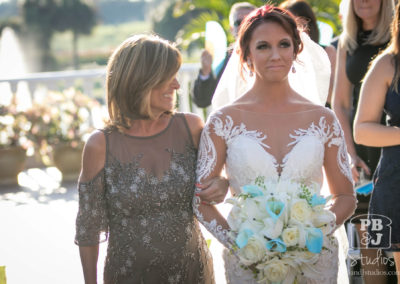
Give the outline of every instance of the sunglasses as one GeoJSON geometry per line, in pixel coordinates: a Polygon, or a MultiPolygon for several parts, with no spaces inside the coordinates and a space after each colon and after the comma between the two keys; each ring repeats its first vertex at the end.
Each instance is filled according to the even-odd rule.
{"type": "Polygon", "coordinates": [[[239,27],[241,24],[243,20],[244,19],[239,19],[235,21],[234,21],[233,25],[235,26],[233,27],[239,27]]]}

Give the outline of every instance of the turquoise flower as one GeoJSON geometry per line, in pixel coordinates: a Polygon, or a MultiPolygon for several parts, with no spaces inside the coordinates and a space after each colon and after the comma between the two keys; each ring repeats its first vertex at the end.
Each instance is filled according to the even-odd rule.
{"type": "Polygon", "coordinates": [[[238,247],[241,248],[245,247],[247,245],[248,241],[248,239],[254,235],[253,231],[249,229],[243,229],[241,230],[240,230],[237,236],[235,241],[238,247]]]}
{"type": "Polygon", "coordinates": [[[306,231],[307,231],[306,238],[306,246],[309,251],[313,253],[320,253],[322,249],[323,243],[323,234],[320,228],[307,228],[306,231]]]}
{"type": "Polygon", "coordinates": [[[284,242],[279,238],[278,238],[270,240],[266,244],[266,248],[270,251],[274,251],[279,252],[281,253],[286,252],[286,246],[284,242]]]}
{"type": "Polygon", "coordinates": [[[323,205],[325,204],[327,200],[322,196],[315,194],[314,194],[311,199],[311,206],[313,207],[319,205],[323,205]]]}
{"type": "Polygon", "coordinates": [[[284,210],[285,206],[285,205],[283,202],[275,200],[271,200],[271,199],[267,201],[266,205],[266,209],[270,217],[275,221],[280,217],[284,210]]]}
{"type": "Polygon", "coordinates": [[[264,194],[260,188],[260,187],[253,185],[246,185],[242,187],[243,192],[244,192],[251,195],[253,197],[263,196],[264,194]]]}

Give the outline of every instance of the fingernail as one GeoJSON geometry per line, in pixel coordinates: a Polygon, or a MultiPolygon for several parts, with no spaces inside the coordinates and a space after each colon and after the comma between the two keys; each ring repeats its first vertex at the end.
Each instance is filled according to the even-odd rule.
{"type": "Polygon", "coordinates": [[[197,197],[201,195],[199,193],[195,193],[195,197],[196,195],[197,197]]]}
{"type": "Polygon", "coordinates": [[[195,186],[198,187],[202,185],[200,183],[196,183],[195,186]]]}

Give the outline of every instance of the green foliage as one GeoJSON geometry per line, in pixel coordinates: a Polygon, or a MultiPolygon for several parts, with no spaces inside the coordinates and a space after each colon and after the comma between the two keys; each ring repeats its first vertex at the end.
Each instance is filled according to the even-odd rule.
{"type": "Polygon", "coordinates": [[[336,35],[340,34],[341,30],[341,22],[339,16],[339,5],[341,1],[342,0],[308,0],[308,1],[313,8],[318,20],[326,23],[330,25],[333,29],[335,35],[336,35]]]}
{"type": "Polygon", "coordinates": [[[74,58],[76,58],[76,50],[78,34],[89,34],[96,22],[95,13],[92,7],[87,4],[82,0],[25,0],[22,6],[22,12],[24,23],[25,34],[29,35],[33,35],[36,44],[41,53],[41,57],[40,62],[42,66],[41,71],[55,70],[56,65],[51,50],[51,40],[55,32],[60,31],[70,30],[74,33],[73,42],[74,58]]]}
{"type": "MultiPolygon", "coordinates": [[[[127,22],[127,23],[116,25],[98,25],[94,27],[92,33],[89,35],[84,35],[80,36],[78,44],[80,66],[86,65],[91,67],[99,65],[106,65],[108,59],[114,49],[124,40],[131,35],[151,31],[151,24],[147,22],[127,22]]],[[[71,57],[69,45],[72,35],[71,31],[64,32],[55,34],[52,40],[51,45],[57,64],[60,69],[67,69],[71,68],[71,57]]]]}
{"type": "Polygon", "coordinates": [[[83,34],[90,34],[92,29],[96,23],[96,14],[94,8],[85,3],[80,0],[63,0],[61,5],[58,5],[56,11],[57,17],[54,22],[54,28],[58,31],[72,30],[74,33],[83,34]]]}
{"type": "MultiPolygon", "coordinates": [[[[176,0],[175,2],[171,3],[169,9],[175,12],[169,16],[168,22],[173,24],[176,19],[189,12],[193,13],[193,11],[202,11],[198,15],[186,23],[180,31],[176,32],[176,36],[175,40],[182,44],[183,49],[188,48],[193,41],[194,41],[202,45],[204,42],[204,31],[206,22],[212,20],[219,22],[225,30],[229,42],[233,42],[234,39],[229,30],[229,20],[228,20],[230,8],[235,2],[242,2],[242,0],[230,0],[226,1],[212,0],[176,0]]],[[[335,34],[339,34],[341,26],[338,14],[340,0],[309,0],[309,2],[313,8],[318,20],[327,23],[332,26],[335,34]]],[[[247,1],[258,7],[263,5],[267,2],[278,6],[283,0],[268,1],[258,0],[254,0],[252,1],[247,1]]]]}

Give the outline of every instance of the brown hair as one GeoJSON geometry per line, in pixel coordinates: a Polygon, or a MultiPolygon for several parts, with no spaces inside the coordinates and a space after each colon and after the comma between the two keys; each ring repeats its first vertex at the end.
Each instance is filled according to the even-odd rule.
{"type": "Polygon", "coordinates": [[[282,2],[279,7],[288,10],[293,14],[306,22],[306,28],[312,40],[317,43],[319,42],[320,35],[317,23],[317,20],[312,8],[306,1],[302,0],[287,0],[282,2]]]}
{"type": "Polygon", "coordinates": [[[303,46],[297,24],[296,20],[292,14],[288,11],[277,7],[272,6],[267,4],[250,13],[244,20],[240,28],[238,36],[238,40],[239,46],[238,51],[241,64],[241,72],[243,72],[243,65],[247,62],[247,58],[249,54],[249,44],[253,33],[256,28],[260,25],[264,23],[273,22],[279,24],[291,37],[293,42],[294,48],[294,54],[296,59],[297,54],[302,50],[303,46]]]}
{"type": "Polygon", "coordinates": [[[180,67],[182,60],[179,50],[171,43],[155,35],[137,35],[128,38],[118,46],[109,59],[107,67],[106,84],[106,95],[109,115],[110,119],[109,124],[113,126],[119,127],[129,128],[131,119],[153,119],[150,104],[150,98],[151,90],[161,86],[176,75],[180,67]]]}

